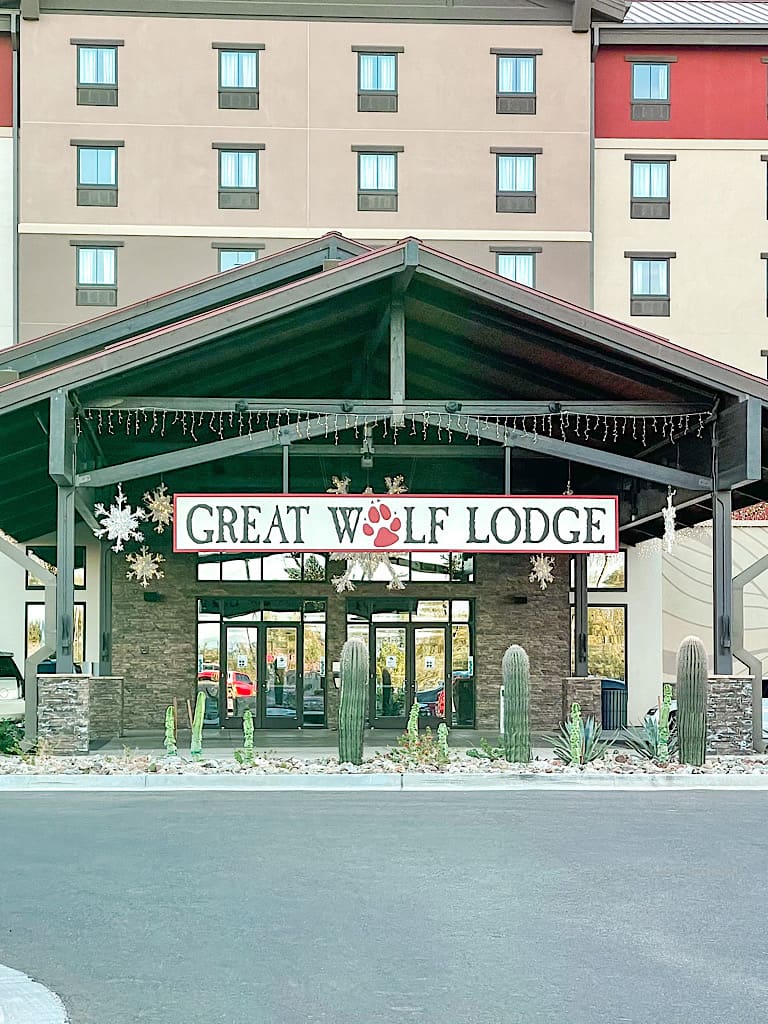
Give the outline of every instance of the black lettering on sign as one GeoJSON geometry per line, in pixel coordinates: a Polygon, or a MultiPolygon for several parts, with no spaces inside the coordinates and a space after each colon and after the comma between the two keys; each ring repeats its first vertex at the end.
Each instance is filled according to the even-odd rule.
{"type": "Polygon", "coordinates": [[[482,538],[478,537],[476,531],[476,519],[478,506],[468,506],[469,519],[468,528],[468,544],[483,544],[489,542],[489,534],[482,538]]]}
{"type": "Polygon", "coordinates": [[[415,537],[413,533],[413,520],[414,506],[407,506],[404,508],[405,516],[405,543],[411,544],[418,543],[424,543],[426,540],[426,536],[422,534],[422,537],[415,537]]]}
{"type": "Polygon", "coordinates": [[[445,527],[444,517],[438,520],[438,513],[442,512],[448,515],[450,509],[446,506],[430,506],[430,539],[429,543],[433,544],[437,544],[436,534],[438,529],[442,531],[445,527]]]}
{"type": "Polygon", "coordinates": [[[329,505],[329,510],[333,519],[334,525],[339,543],[343,543],[345,539],[353,543],[354,541],[362,510],[360,507],[343,507],[337,508],[329,505]],[[351,522],[354,515],[354,523],[351,522]]]}
{"type": "Polygon", "coordinates": [[[195,514],[200,510],[204,510],[210,515],[214,514],[211,506],[206,504],[198,504],[192,506],[189,511],[186,518],[186,532],[194,544],[201,545],[206,544],[211,542],[213,537],[213,530],[209,529],[205,530],[202,536],[196,536],[193,528],[194,522],[193,522],[195,514]]]}
{"type": "Polygon", "coordinates": [[[516,510],[510,506],[500,506],[492,515],[490,523],[490,529],[495,541],[502,544],[512,544],[518,539],[522,526],[520,517],[516,510]],[[503,512],[507,512],[512,518],[514,529],[511,537],[505,538],[499,535],[499,518],[503,512]]]}
{"type": "Polygon", "coordinates": [[[540,508],[535,506],[525,506],[525,543],[535,545],[543,543],[547,537],[549,533],[550,524],[548,515],[540,508]],[[539,536],[533,537],[533,530],[534,526],[533,519],[533,515],[538,515],[541,521],[539,525],[541,531],[539,536]]]}
{"type": "Polygon", "coordinates": [[[229,534],[229,542],[233,544],[237,544],[237,539],[235,535],[234,527],[237,517],[237,510],[231,506],[223,505],[218,507],[218,530],[217,543],[221,544],[225,543],[224,531],[227,530],[229,534]]]}
{"type": "Polygon", "coordinates": [[[279,508],[276,506],[269,528],[265,534],[263,544],[272,544],[271,535],[274,530],[278,530],[280,534],[280,543],[287,544],[288,540],[282,521],[282,517],[279,508]]]}
{"type": "Polygon", "coordinates": [[[301,518],[302,513],[305,512],[309,513],[309,506],[287,506],[286,512],[293,512],[295,517],[294,532],[294,543],[299,544],[304,544],[301,529],[302,525],[301,518]]]}
{"type": "Polygon", "coordinates": [[[257,524],[252,515],[260,512],[260,506],[250,505],[242,505],[241,510],[243,517],[243,521],[242,540],[244,544],[256,544],[260,543],[260,538],[258,532],[254,537],[250,532],[256,529],[257,524]]]}
{"type": "Polygon", "coordinates": [[[585,506],[586,520],[586,529],[585,544],[601,544],[605,542],[605,535],[604,531],[600,536],[594,536],[593,530],[602,528],[602,524],[595,522],[595,514],[604,515],[605,510],[598,506],[585,506]]]}
{"type": "Polygon", "coordinates": [[[579,537],[578,521],[579,511],[577,508],[570,506],[565,506],[557,510],[553,518],[553,532],[559,543],[566,544],[573,544],[578,543],[579,537]],[[564,536],[561,531],[561,519],[565,513],[570,513],[576,517],[576,527],[571,530],[568,537],[564,536]]]}

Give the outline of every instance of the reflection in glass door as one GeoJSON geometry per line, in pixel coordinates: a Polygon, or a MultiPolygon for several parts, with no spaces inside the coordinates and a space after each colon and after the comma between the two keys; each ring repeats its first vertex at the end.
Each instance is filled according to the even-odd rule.
{"type": "Polygon", "coordinates": [[[297,671],[298,631],[294,626],[270,626],[265,626],[265,661],[264,694],[265,724],[268,728],[283,727],[295,727],[298,723],[298,706],[297,699],[299,688],[297,671]]]}
{"type": "Polygon", "coordinates": [[[258,722],[257,699],[257,684],[259,659],[258,646],[258,627],[255,625],[226,628],[226,676],[224,682],[224,705],[227,718],[241,718],[245,710],[251,710],[254,720],[258,722]]]}
{"type": "Polygon", "coordinates": [[[376,626],[374,632],[375,682],[373,698],[373,724],[380,728],[398,728],[404,725],[410,702],[407,698],[406,685],[407,659],[406,628],[394,626],[376,626]]]}
{"type": "Polygon", "coordinates": [[[414,695],[419,704],[419,719],[421,724],[435,724],[445,719],[446,695],[446,629],[443,625],[433,627],[415,627],[413,631],[413,667],[414,695]]]}

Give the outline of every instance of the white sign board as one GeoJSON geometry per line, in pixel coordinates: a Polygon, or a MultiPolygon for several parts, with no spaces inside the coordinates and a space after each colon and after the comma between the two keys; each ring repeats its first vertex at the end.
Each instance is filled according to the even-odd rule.
{"type": "Polygon", "coordinates": [[[424,660],[424,664],[425,670],[433,670],[435,667],[435,660],[434,656],[425,656],[424,660]]]}
{"type": "Polygon", "coordinates": [[[271,552],[317,551],[338,553],[395,551],[432,552],[491,552],[564,553],[617,552],[618,548],[618,501],[616,496],[469,496],[405,495],[385,496],[321,494],[305,495],[246,494],[240,495],[175,494],[174,499],[174,552],[238,551],[271,552]]]}
{"type": "Polygon", "coordinates": [[[245,655],[237,655],[237,669],[245,669],[247,664],[247,659],[245,655]]]}
{"type": "Polygon", "coordinates": [[[385,665],[387,669],[395,669],[397,666],[397,660],[396,656],[388,655],[385,659],[385,665]]]}

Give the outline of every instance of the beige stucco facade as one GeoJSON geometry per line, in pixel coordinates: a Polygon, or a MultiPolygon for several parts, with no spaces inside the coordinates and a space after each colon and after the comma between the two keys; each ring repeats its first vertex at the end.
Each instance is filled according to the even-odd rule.
{"type": "Polygon", "coordinates": [[[760,256],[768,247],[766,228],[766,163],[760,158],[766,151],[766,141],[699,140],[597,139],[595,145],[594,278],[596,310],[664,336],[685,347],[764,377],[766,360],[759,353],[767,347],[766,260],[760,256]],[[630,219],[630,162],[624,154],[655,154],[675,155],[670,165],[670,219],[630,219]],[[624,252],[675,252],[670,262],[670,317],[630,316],[630,263],[624,252]]]}
{"type": "Polygon", "coordinates": [[[118,303],[122,305],[217,271],[214,242],[254,240],[268,253],[333,229],[380,246],[411,233],[458,257],[494,270],[494,244],[537,247],[536,286],[584,305],[590,305],[590,74],[588,33],[573,33],[570,24],[453,24],[114,17],[47,14],[22,28],[20,252],[22,337],[31,337],[89,317],[100,310],[75,306],[75,257],[70,242],[87,239],[125,242],[118,252],[118,303]],[[76,105],[76,49],[70,39],[119,39],[117,108],[76,105]],[[119,140],[117,208],[76,206],[76,153],[72,140],[119,140]],[[261,44],[258,111],[218,109],[216,43],[261,44]],[[212,143],[259,143],[266,147],[259,154],[259,210],[218,209],[218,155],[212,143]],[[398,211],[393,213],[357,211],[357,156],[351,146],[403,146],[398,156],[398,211]],[[398,112],[357,112],[357,55],[352,46],[403,47],[398,57],[398,112]],[[491,47],[537,49],[536,115],[496,114],[496,60],[491,47]],[[536,158],[536,213],[496,213],[496,159],[490,147],[541,149],[536,158]]]}

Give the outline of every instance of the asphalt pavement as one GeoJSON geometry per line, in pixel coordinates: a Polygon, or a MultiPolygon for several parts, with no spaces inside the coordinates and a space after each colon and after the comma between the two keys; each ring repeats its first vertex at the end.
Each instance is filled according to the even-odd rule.
{"type": "Polygon", "coordinates": [[[0,963],[24,972],[60,995],[74,1024],[622,1024],[762,1024],[768,1013],[768,915],[766,797],[764,793],[329,793],[0,794],[0,963]]]}

